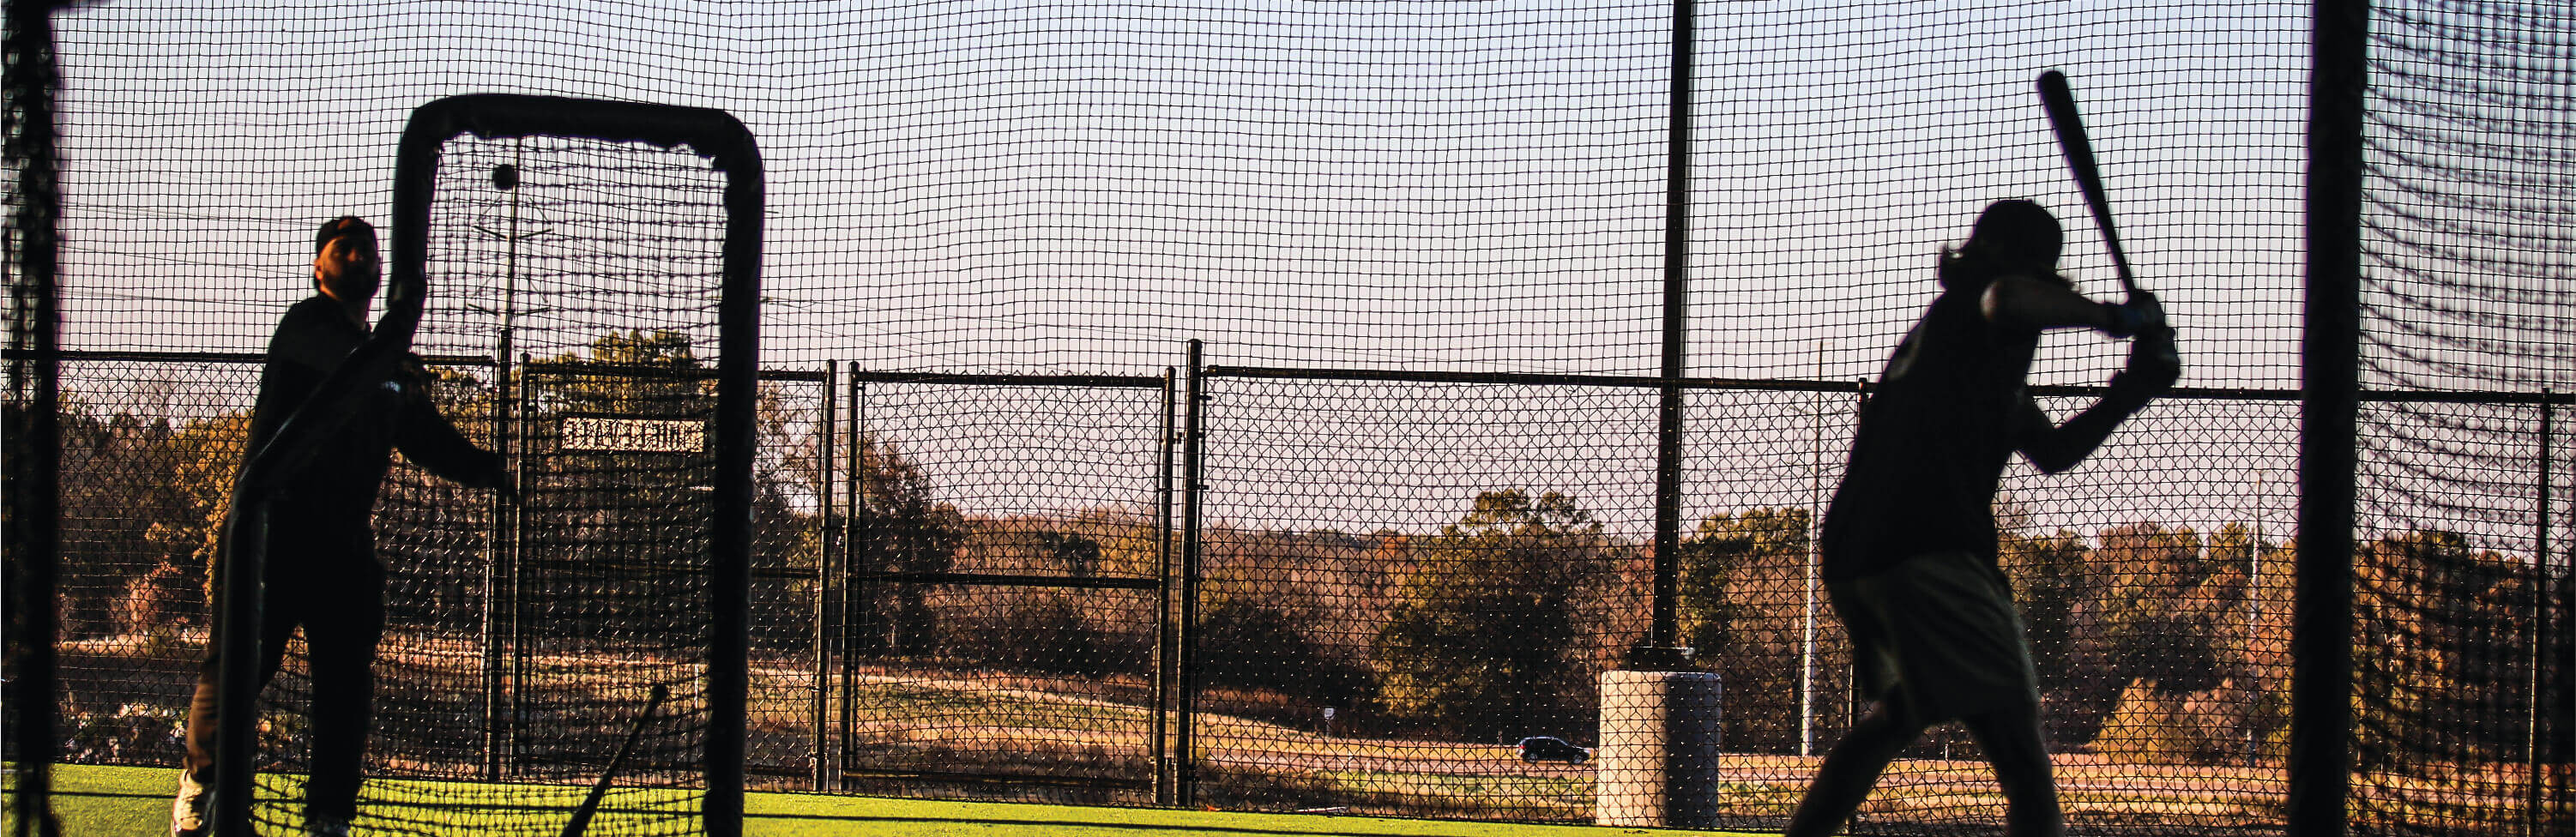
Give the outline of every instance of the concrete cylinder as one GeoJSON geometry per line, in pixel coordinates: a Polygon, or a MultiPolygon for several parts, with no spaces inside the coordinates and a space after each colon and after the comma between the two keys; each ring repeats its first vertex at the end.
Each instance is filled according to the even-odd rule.
{"type": "Polygon", "coordinates": [[[1720,682],[1718,674],[1691,672],[1608,671],[1601,674],[1599,747],[1597,752],[1596,823],[1605,826],[1715,829],[1719,812],[1720,682]]]}

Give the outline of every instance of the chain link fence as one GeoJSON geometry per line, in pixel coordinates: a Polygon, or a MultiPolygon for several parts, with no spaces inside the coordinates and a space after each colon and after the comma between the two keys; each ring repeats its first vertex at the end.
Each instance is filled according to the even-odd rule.
{"type": "MultiPolygon", "coordinates": [[[[756,788],[929,797],[1562,821],[1592,817],[1599,678],[1646,636],[1653,379],[1409,379],[1395,371],[1201,370],[1194,416],[1184,376],[932,376],[831,366],[764,373],[748,771],[756,788]]],[[[2004,562],[2028,622],[2070,824],[2085,831],[2153,833],[2276,830],[2284,801],[2295,402],[2288,392],[2197,390],[2157,403],[2083,469],[2050,478],[2017,469],[2006,481],[2004,562]],[[2181,473],[2170,462],[2229,463],[2181,473]]],[[[513,632],[655,595],[586,565],[667,535],[550,519],[548,485],[582,480],[580,460],[540,421],[511,441],[531,499],[517,530],[481,496],[400,466],[378,506],[379,553],[394,574],[374,776],[543,781],[548,747],[597,748],[617,731],[571,723],[556,697],[592,694],[641,657],[531,643],[513,632]]],[[[66,362],[64,686],[68,762],[167,765],[178,757],[177,724],[204,640],[204,560],[241,440],[256,367],[249,357],[123,355],[66,362]]],[[[1721,800],[1730,827],[1775,829],[1858,710],[1846,640],[1823,597],[1811,537],[1867,382],[1695,382],[1687,391],[1690,502],[1679,586],[1683,639],[1723,681],[1721,800]]],[[[2417,700],[2472,731],[2449,756],[2469,772],[2450,785],[2410,785],[2494,811],[2459,831],[2506,832],[2547,779],[2548,702],[2568,677],[2540,639],[2563,622],[2539,577],[2477,544],[2538,542],[2542,519],[2509,511],[2543,475],[2540,426],[2562,408],[2547,400],[2446,398],[2440,416],[2509,435],[2484,461],[2525,465],[2459,476],[2458,507],[2490,510],[2476,532],[2389,529],[2363,556],[2361,688],[2397,690],[2409,714],[2364,715],[2363,724],[2423,723],[2417,700]],[[2376,602],[2478,601],[2437,620],[2376,602]]],[[[1961,729],[1938,728],[1895,764],[1857,826],[1873,833],[1984,827],[1996,813],[1982,756],[1961,729]]],[[[489,444],[490,367],[441,366],[441,398],[459,425],[489,444]]],[[[2063,415],[2090,403],[2089,390],[2043,389],[2043,407],[2063,415]]],[[[2366,749],[2363,768],[2422,766],[2366,749]]],[[[291,669],[271,704],[305,700],[291,669]]]]}

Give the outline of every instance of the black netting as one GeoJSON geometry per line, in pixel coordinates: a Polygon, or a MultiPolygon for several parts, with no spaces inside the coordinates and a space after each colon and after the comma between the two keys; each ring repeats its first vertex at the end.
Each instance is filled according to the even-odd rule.
{"type": "Polygon", "coordinates": [[[2566,833],[2576,826],[2569,767],[2576,727],[2569,563],[2576,547],[2569,419],[2576,403],[2576,318],[2569,315],[2576,195],[2576,17],[2563,3],[2374,3],[2365,149],[2361,375],[2365,388],[2389,393],[2359,415],[2352,826],[2355,834],[2566,833]]]}
{"type": "MultiPolygon", "coordinates": [[[[1857,712],[1848,641],[1816,578],[1813,528],[1840,476],[1861,398],[1934,289],[1931,263],[1989,199],[2030,197],[2067,222],[2066,272],[2101,299],[2118,292],[2029,84],[2050,66],[2074,78],[2133,262],[2181,327],[2188,391],[2150,407],[2072,473],[2006,475],[2003,554],[2040,668],[2044,722],[2071,828],[2082,834],[2272,833],[2285,828],[2306,208],[2316,4],[2297,2],[1696,4],[1683,230],[1666,230],[1673,4],[1657,2],[1294,4],[1144,0],[997,4],[83,4],[62,14],[65,169],[61,756],[76,763],[164,765],[205,629],[204,568],[270,327],[307,289],[310,229],[326,216],[384,216],[403,115],[436,96],[498,90],[722,108],[756,133],[768,165],[745,770],[756,789],[1582,822],[1600,813],[1596,768],[1521,738],[1599,744],[1597,680],[1650,634],[1659,393],[1666,243],[1686,245],[1677,640],[1725,682],[1718,792],[1726,825],[1773,830],[1857,712]],[[1196,404],[1163,391],[1197,337],[1209,357],[1196,404]]],[[[671,689],[599,828],[684,830],[707,745],[703,533],[713,461],[696,439],[712,410],[723,176],[689,150],[534,137],[450,142],[439,169],[421,347],[457,426],[512,457],[523,508],[398,465],[376,521],[394,581],[364,828],[549,831],[601,770],[655,683],[671,689]]],[[[2570,830],[2571,598],[2569,130],[2572,26],[2563,3],[2374,3],[2368,92],[2351,819],[2357,834],[2548,834],[2570,830]]],[[[1855,825],[1869,834],[1991,830],[2002,808],[1980,751],[1953,725],[1907,749],[1855,825]]],[[[2086,332],[2047,337],[2030,376],[2058,418],[2089,405],[2125,347],[2086,332]]],[[[298,770],[300,663],[272,689],[269,769],[298,770]]],[[[12,262],[12,398],[40,383],[23,341],[35,284],[12,262]]],[[[294,821],[294,782],[278,780],[266,816],[294,821]]]]}

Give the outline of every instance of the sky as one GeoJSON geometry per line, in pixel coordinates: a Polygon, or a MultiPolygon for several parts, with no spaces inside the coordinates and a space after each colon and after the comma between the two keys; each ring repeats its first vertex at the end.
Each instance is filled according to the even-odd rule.
{"type": "MultiPolygon", "coordinates": [[[[754,130],[766,160],[763,365],[802,369],[1159,374],[1200,338],[1211,364],[1650,376],[1660,365],[1671,20],[1662,3],[1150,1],[1113,3],[93,3],[60,20],[66,86],[67,347],[256,353],[279,311],[302,295],[311,228],[333,214],[388,215],[393,144],[411,107],[458,92],[526,92],[724,108],[754,130]]],[[[2296,389],[2308,3],[2225,0],[2157,5],[2085,2],[1700,3],[1691,104],[1688,374],[1844,381],[1870,376],[1934,290],[1929,266],[1987,200],[2026,196],[2056,210],[2070,231],[2065,271],[2097,297],[2115,294],[2108,262],[2054,146],[2031,82],[2050,67],[2074,79],[2132,263],[2184,332],[2188,385],[2296,389]]],[[[1478,487],[1568,488],[1628,532],[1648,511],[1635,453],[1651,449],[1651,393],[1240,387],[1218,409],[1237,422],[1233,516],[1356,529],[1425,528],[1455,517],[1478,487]],[[1336,466],[1255,455],[1329,437],[1372,455],[1336,466]]],[[[2081,479],[2026,483],[2059,522],[2090,527],[2150,516],[2209,525],[2259,514],[2287,523],[2296,411],[2198,405],[2081,479]]],[[[1691,514],[1753,504],[1813,505],[1847,439],[1830,396],[1710,401],[1697,424],[1691,514]]],[[[978,430],[929,398],[906,445],[951,469],[960,499],[1004,473],[1020,482],[991,509],[1151,496],[1122,475],[1152,460],[1150,443],[1098,463],[1093,431],[978,430]]],[[[2565,353],[2522,349],[2526,364],[2500,370],[2485,357],[2576,336],[2564,316],[2503,324],[2460,319],[2471,339],[2392,340],[2468,361],[2408,383],[2461,389],[2576,388],[2565,353]]],[[[459,275],[434,286],[425,351],[489,355],[498,285],[459,275]]],[[[2567,238],[2540,235],[2537,253],[2497,263],[2450,259],[2439,282],[2565,301],[2567,238]]],[[[2091,334],[2059,334],[2044,344],[2035,382],[2100,384],[2125,349],[2091,334]]],[[[2542,24],[2526,51],[2562,71],[2530,85],[2559,104],[2487,157],[2566,137],[2566,47],[2542,24]]],[[[583,245],[570,235],[522,241],[537,297],[583,245]]],[[[2508,480],[2473,505],[2510,530],[2508,480]]],[[[646,212],[598,227],[642,235],[672,223],[646,212]]],[[[451,193],[468,214],[499,205],[466,185],[451,193]]],[[[2566,230],[2562,197],[2526,228],[2566,230]]],[[[579,346],[581,325],[521,343],[579,346]]],[[[1152,433],[1155,406],[1117,431],[1152,433]]]]}

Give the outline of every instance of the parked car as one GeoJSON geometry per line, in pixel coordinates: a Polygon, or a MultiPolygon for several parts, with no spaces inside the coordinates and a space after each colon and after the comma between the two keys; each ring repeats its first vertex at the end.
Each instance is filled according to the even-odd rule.
{"type": "Polygon", "coordinates": [[[1520,759],[1529,764],[1544,761],[1560,761],[1577,765],[1585,763],[1591,756],[1591,750],[1574,745],[1559,738],[1540,736],[1523,738],[1519,743],[1520,759]]]}

